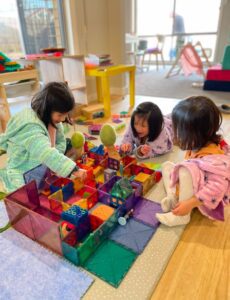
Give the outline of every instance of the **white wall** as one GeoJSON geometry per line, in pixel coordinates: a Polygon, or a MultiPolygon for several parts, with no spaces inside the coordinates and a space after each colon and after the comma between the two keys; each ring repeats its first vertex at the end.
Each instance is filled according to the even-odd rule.
{"type": "MultiPolygon", "coordinates": [[[[127,5],[127,0],[65,0],[65,11],[67,23],[66,25],[70,54],[110,54],[114,64],[121,64],[125,63],[125,34],[127,23],[126,19],[127,5]]],[[[126,81],[124,75],[111,78],[111,93],[120,94],[126,94],[126,81]]],[[[95,79],[91,79],[87,78],[87,83],[89,100],[96,97],[95,83],[95,79]]]]}
{"type": "Polygon", "coordinates": [[[214,60],[215,62],[220,63],[222,62],[223,55],[224,53],[224,49],[226,45],[230,45],[230,0],[222,0],[220,11],[220,16],[218,29],[218,33],[216,45],[216,50],[214,60]]]}

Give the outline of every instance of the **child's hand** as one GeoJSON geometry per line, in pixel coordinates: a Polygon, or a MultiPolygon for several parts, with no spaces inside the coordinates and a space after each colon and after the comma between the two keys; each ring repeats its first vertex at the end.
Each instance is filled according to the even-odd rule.
{"type": "Polygon", "coordinates": [[[132,145],[129,143],[125,144],[122,144],[120,148],[122,152],[127,153],[125,152],[130,152],[132,149],[132,145]]]}
{"type": "Polygon", "coordinates": [[[145,144],[146,145],[141,146],[140,151],[142,155],[147,155],[149,153],[150,149],[151,149],[149,145],[145,144]]]}
{"type": "Polygon", "coordinates": [[[202,203],[195,197],[193,197],[189,199],[184,201],[178,202],[172,211],[173,214],[179,216],[183,216],[191,212],[193,208],[200,206],[202,203]]]}
{"type": "Polygon", "coordinates": [[[73,172],[71,176],[75,176],[73,177],[78,178],[82,181],[84,181],[86,179],[87,175],[87,171],[83,169],[79,169],[78,171],[73,172]]]}

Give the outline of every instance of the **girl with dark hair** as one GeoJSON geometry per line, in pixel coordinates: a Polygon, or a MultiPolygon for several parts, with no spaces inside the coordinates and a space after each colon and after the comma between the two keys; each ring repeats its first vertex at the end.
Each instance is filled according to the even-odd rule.
{"type": "Polygon", "coordinates": [[[59,176],[63,177],[67,177],[71,175],[84,179],[86,171],[78,169],[73,161],[64,155],[66,148],[66,141],[63,129],[62,122],[66,121],[69,122],[69,113],[74,107],[75,102],[71,92],[65,83],[59,82],[50,82],[32,98],[31,109],[26,109],[13,116],[9,121],[5,133],[0,135],[0,149],[6,151],[8,156],[8,160],[7,165],[4,169],[0,169],[0,177],[7,193],[14,190],[25,184],[23,174],[29,170],[41,164],[45,165],[59,176]]]}
{"type": "Polygon", "coordinates": [[[172,123],[170,118],[162,115],[161,111],[157,105],[151,102],[144,102],[137,106],[137,107],[132,114],[130,126],[125,134],[120,148],[122,152],[129,153],[134,152],[138,158],[148,158],[163,154],[170,151],[172,148],[173,144],[172,123]]]}
{"type": "Polygon", "coordinates": [[[229,146],[223,141],[221,136],[218,132],[222,122],[222,117],[217,107],[209,98],[201,96],[194,96],[182,101],[173,109],[172,118],[175,139],[175,143],[183,150],[186,150],[185,161],[176,165],[170,162],[165,162],[162,166],[162,175],[167,197],[162,200],[161,204],[164,214],[155,214],[160,222],[168,226],[184,225],[190,222],[190,214],[193,208],[197,207],[203,215],[216,220],[224,220],[224,206],[230,202],[230,165],[229,146]]]}

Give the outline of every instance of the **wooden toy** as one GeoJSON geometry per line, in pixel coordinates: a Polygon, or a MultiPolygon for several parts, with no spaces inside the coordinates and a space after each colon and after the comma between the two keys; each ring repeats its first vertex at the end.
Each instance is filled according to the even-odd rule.
{"type": "Polygon", "coordinates": [[[84,122],[88,119],[84,116],[78,116],[76,119],[76,123],[79,124],[84,124],[84,122]]]}
{"type": "Polygon", "coordinates": [[[103,104],[92,104],[94,105],[89,105],[86,107],[82,108],[82,113],[86,118],[87,119],[92,119],[104,117],[104,109],[103,104]]]}

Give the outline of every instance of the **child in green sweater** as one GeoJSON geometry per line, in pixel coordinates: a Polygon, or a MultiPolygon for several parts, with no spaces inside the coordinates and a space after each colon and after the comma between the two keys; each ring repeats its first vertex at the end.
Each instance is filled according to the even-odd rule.
{"type": "Polygon", "coordinates": [[[11,192],[25,184],[23,174],[29,170],[41,164],[45,165],[59,176],[64,177],[68,177],[72,175],[83,180],[85,177],[85,171],[77,168],[74,161],[64,155],[66,148],[66,140],[64,134],[62,123],[68,119],[68,114],[74,107],[75,102],[71,92],[65,83],[57,82],[52,82],[47,84],[44,88],[33,97],[30,109],[26,109],[18,113],[9,120],[5,133],[0,135],[0,150],[6,151],[8,158],[7,164],[5,168],[0,170],[0,181],[2,182],[6,192],[11,192]]]}

